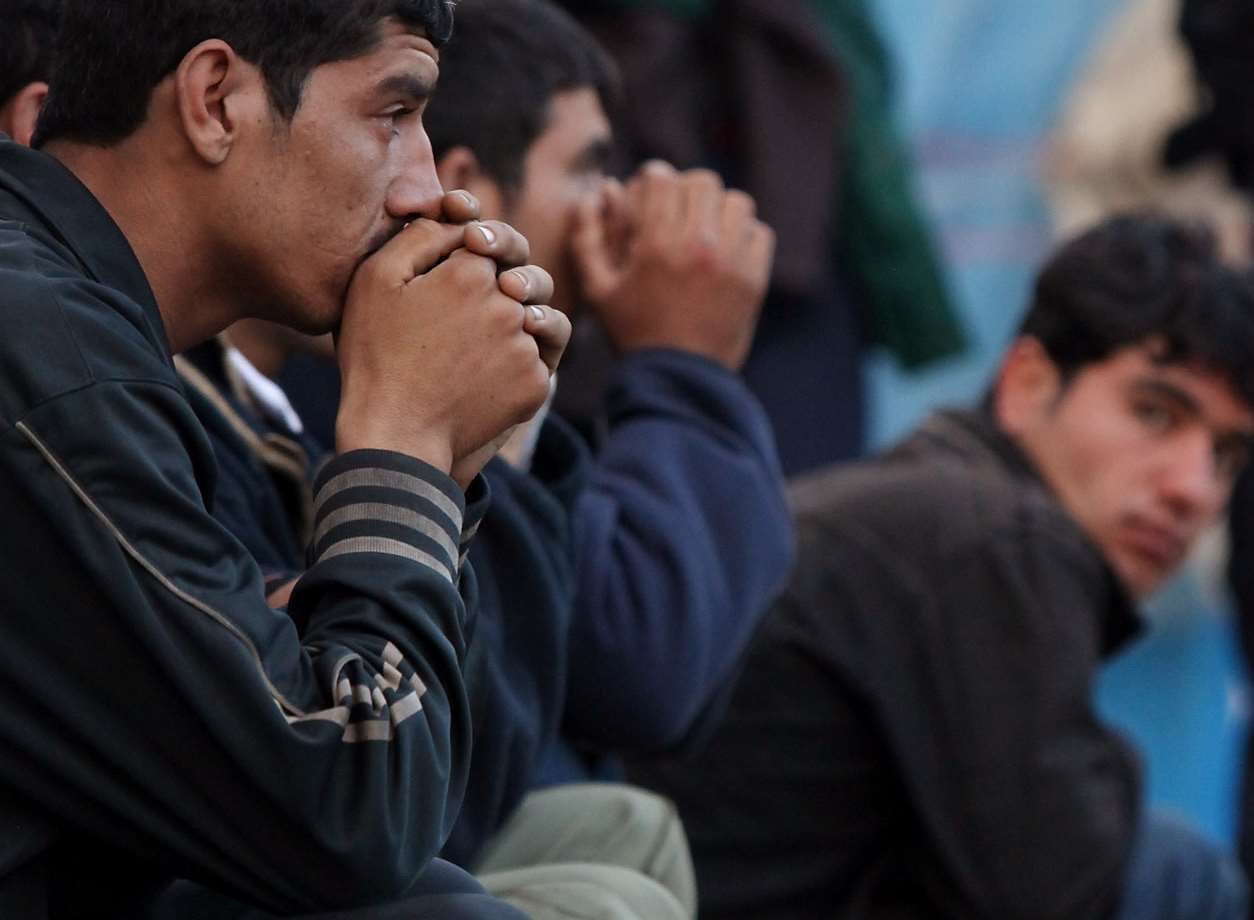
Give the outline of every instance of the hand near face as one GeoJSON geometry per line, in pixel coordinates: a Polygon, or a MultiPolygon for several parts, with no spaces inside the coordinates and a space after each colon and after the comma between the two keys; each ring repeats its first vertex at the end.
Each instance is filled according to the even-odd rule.
{"type": "MultiPolygon", "coordinates": [[[[544,270],[527,264],[527,241],[509,226],[496,222],[455,224],[418,219],[361,265],[351,284],[337,344],[343,387],[337,426],[337,447],[341,452],[359,448],[389,449],[415,456],[451,473],[465,487],[495,450],[485,450],[538,410],[547,396],[550,377],[569,338],[570,324],[557,312],[539,305],[552,297],[552,281],[544,270]]],[[[445,208],[445,216],[470,216],[471,205],[465,200],[445,208]]]]}
{"type": "Polygon", "coordinates": [[[737,371],[747,357],[769,278],[774,250],[774,233],[756,218],[754,201],[742,192],[725,190],[716,174],[702,170],[680,173],[663,163],[649,163],[623,189],[611,184],[600,200],[589,201],[579,210],[572,247],[586,298],[603,321],[615,346],[624,351],[653,347],[679,348],[705,356],[737,371]]]}

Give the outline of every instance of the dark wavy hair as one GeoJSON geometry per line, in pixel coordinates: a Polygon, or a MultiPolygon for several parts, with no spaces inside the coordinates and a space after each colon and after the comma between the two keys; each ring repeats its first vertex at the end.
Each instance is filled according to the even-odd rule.
{"type": "Polygon", "coordinates": [[[1032,305],[1019,331],[1040,341],[1066,380],[1087,365],[1100,361],[1122,348],[1142,343],[1160,342],[1163,350],[1156,356],[1162,363],[1195,365],[1222,376],[1246,404],[1254,408],[1254,274],[1225,265],[1220,259],[1213,234],[1203,226],[1148,213],[1114,216],[1062,246],[1043,268],[1036,282],[1032,305]]]}
{"type": "Polygon", "coordinates": [[[23,88],[33,82],[48,81],[52,73],[53,44],[56,32],[60,5],[59,0],[0,0],[0,67],[0,108],[23,88]]]}
{"type": "Polygon", "coordinates": [[[152,91],[197,43],[214,37],[222,40],[263,73],[273,110],[288,122],[298,109],[306,81],[317,65],[364,55],[379,42],[381,22],[392,17],[421,28],[437,46],[446,42],[452,32],[454,0],[64,0],[63,23],[57,43],[51,89],[36,130],[35,146],[60,138],[107,147],[131,135],[145,120],[152,91]]]}

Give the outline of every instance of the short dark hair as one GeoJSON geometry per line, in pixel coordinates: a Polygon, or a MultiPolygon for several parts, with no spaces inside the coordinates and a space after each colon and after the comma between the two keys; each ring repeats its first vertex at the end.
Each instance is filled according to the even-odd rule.
{"type": "Polygon", "coordinates": [[[1067,380],[1087,365],[1103,360],[1119,349],[1141,343],[1162,342],[1163,351],[1156,358],[1163,363],[1195,365],[1222,376],[1245,403],[1254,408],[1254,275],[1222,263],[1212,231],[1203,226],[1148,213],[1113,216],[1061,247],[1038,275],[1032,305],[1019,332],[1039,340],[1067,380]]]}
{"type": "Polygon", "coordinates": [[[0,23],[4,24],[0,31],[0,108],[30,83],[49,80],[52,72],[52,52],[58,22],[59,0],[0,0],[0,23]]]}
{"type": "Polygon", "coordinates": [[[547,125],[552,97],[561,91],[587,87],[597,91],[605,108],[611,109],[617,90],[617,75],[611,60],[592,36],[567,13],[546,0],[460,0],[456,35],[442,52],[440,87],[423,117],[437,159],[456,146],[466,146],[474,152],[481,168],[508,191],[516,189],[521,182],[524,156],[547,125]]]}
{"type": "Polygon", "coordinates": [[[35,146],[60,138],[106,146],[130,136],[145,120],[153,90],[197,43],[215,37],[228,43],[242,58],[259,67],[265,79],[272,108],[283,120],[290,120],[298,109],[307,78],[318,65],[366,54],[380,39],[380,23],[391,17],[422,28],[436,45],[444,44],[452,30],[453,0],[65,0],[62,27],[56,49],[54,78],[36,130],[35,146]]]}

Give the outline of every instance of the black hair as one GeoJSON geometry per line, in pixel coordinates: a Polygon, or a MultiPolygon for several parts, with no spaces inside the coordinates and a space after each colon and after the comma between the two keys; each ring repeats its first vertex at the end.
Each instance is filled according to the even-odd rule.
{"type": "Polygon", "coordinates": [[[1111,217],[1061,247],[1041,271],[1036,283],[1032,305],[1019,331],[1040,341],[1067,381],[1086,365],[1102,361],[1118,349],[1139,344],[1161,345],[1156,361],[1196,366],[1223,377],[1246,404],[1254,408],[1254,275],[1222,263],[1213,234],[1206,227],[1147,213],[1111,217]]]}
{"type": "Polygon", "coordinates": [[[605,108],[612,109],[617,92],[617,74],[608,56],[586,30],[561,9],[546,0],[460,0],[456,34],[442,53],[440,87],[423,117],[437,160],[453,147],[466,146],[474,152],[481,168],[507,191],[516,190],[522,180],[522,165],[527,151],[546,127],[552,96],[564,90],[588,87],[597,91],[605,108]]]}
{"type": "Polygon", "coordinates": [[[36,130],[35,146],[57,138],[105,146],[127,138],[145,121],[153,88],[175,70],[185,54],[202,41],[215,37],[226,42],[244,59],[258,67],[265,78],[272,108],[287,122],[298,109],[306,81],[316,66],[368,53],[380,40],[380,24],[389,17],[420,27],[437,46],[446,42],[452,30],[453,0],[64,0],[63,24],[56,48],[54,78],[36,130]]]}
{"type": "Polygon", "coordinates": [[[30,83],[49,80],[52,72],[53,45],[58,22],[59,0],[0,0],[0,67],[0,108],[30,83]]]}

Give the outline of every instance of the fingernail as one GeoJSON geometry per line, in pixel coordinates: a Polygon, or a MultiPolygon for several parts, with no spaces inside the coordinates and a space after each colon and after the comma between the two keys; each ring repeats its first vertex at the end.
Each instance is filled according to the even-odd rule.
{"type": "Polygon", "coordinates": [[[532,305],[528,308],[531,314],[536,321],[543,321],[545,318],[545,313],[540,307],[532,305]]]}
{"type": "Polygon", "coordinates": [[[467,205],[473,207],[477,205],[477,200],[469,193],[460,189],[457,193],[467,205]]]}
{"type": "Polygon", "coordinates": [[[485,225],[480,224],[477,228],[484,238],[487,244],[490,245],[494,244],[496,240],[496,234],[485,225]]]}
{"type": "Polygon", "coordinates": [[[515,270],[510,272],[510,275],[517,279],[522,286],[523,290],[523,296],[526,296],[530,290],[530,279],[526,272],[515,270]]]}

